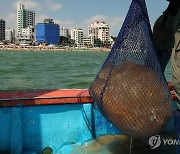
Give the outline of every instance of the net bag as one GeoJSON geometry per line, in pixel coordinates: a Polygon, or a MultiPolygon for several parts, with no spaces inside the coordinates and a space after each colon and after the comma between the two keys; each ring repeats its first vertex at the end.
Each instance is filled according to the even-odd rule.
{"type": "Polygon", "coordinates": [[[162,73],[152,39],[152,32],[150,26],[146,5],[144,0],[133,0],[125,20],[116,40],[104,64],[94,80],[91,84],[89,91],[97,107],[105,117],[125,134],[131,137],[149,137],[155,134],[159,134],[167,124],[172,114],[172,102],[171,95],[164,77],[162,73]]]}

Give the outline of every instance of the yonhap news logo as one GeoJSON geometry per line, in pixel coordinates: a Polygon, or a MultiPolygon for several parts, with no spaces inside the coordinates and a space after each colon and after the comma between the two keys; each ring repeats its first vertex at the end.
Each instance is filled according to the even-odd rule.
{"type": "Polygon", "coordinates": [[[175,145],[180,145],[180,139],[161,139],[160,135],[156,135],[149,138],[149,145],[151,149],[155,149],[159,147],[161,146],[159,145],[170,145],[168,146],[175,145]]]}
{"type": "Polygon", "coordinates": [[[158,148],[161,144],[161,140],[160,135],[156,135],[149,138],[149,144],[151,149],[153,149],[158,148]]]}

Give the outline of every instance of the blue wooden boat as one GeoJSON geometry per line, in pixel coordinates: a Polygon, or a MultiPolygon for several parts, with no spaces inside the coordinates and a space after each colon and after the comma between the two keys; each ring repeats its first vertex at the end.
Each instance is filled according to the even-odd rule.
{"type": "MultiPolygon", "coordinates": [[[[46,147],[50,147],[53,151],[53,153],[60,153],[64,154],[68,153],[72,150],[86,141],[99,136],[109,134],[123,134],[117,129],[102,116],[93,104],[92,100],[87,89],[75,89],[73,90],[45,90],[23,91],[0,91],[0,124],[1,128],[0,133],[0,153],[13,153],[17,154],[24,153],[41,153],[46,147]]],[[[174,132],[174,125],[172,119],[164,132],[174,132]]],[[[175,96],[172,92],[172,96],[175,100],[175,96]]]]}

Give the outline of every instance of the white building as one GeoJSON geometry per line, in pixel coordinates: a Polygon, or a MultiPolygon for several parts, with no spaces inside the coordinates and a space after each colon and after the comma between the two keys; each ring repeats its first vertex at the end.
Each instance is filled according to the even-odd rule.
{"type": "Polygon", "coordinates": [[[11,28],[6,28],[5,31],[5,40],[9,42],[10,43],[14,43],[15,39],[15,30],[11,28]]]}
{"type": "Polygon", "coordinates": [[[110,32],[109,25],[104,22],[94,21],[96,22],[91,23],[91,24],[88,28],[88,34],[89,36],[92,35],[96,38],[94,39],[100,39],[103,43],[109,41],[110,41],[110,32]]]}
{"type": "Polygon", "coordinates": [[[68,38],[69,36],[69,29],[64,28],[66,27],[61,27],[60,30],[60,36],[63,36],[68,38]]]}
{"type": "Polygon", "coordinates": [[[19,40],[21,44],[29,44],[33,43],[35,34],[34,31],[34,27],[30,26],[26,28],[23,28],[21,34],[19,36],[19,40]]]}
{"type": "Polygon", "coordinates": [[[94,45],[95,41],[94,36],[90,35],[90,36],[86,38],[84,36],[83,41],[83,45],[86,47],[94,47],[94,45]]]}
{"type": "Polygon", "coordinates": [[[33,11],[25,10],[25,6],[22,4],[17,4],[17,36],[21,35],[21,33],[23,28],[27,28],[29,26],[35,27],[35,12],[33,11]]]}
{"type": "Polygon", "coordinates": [[[75,40],[75,45],[76,43],[77,47],[83,47],[83,38],[84,34],[83,30],[78,28],[75,28],[71,30],[71,39],[74,40],[75,40]]]}

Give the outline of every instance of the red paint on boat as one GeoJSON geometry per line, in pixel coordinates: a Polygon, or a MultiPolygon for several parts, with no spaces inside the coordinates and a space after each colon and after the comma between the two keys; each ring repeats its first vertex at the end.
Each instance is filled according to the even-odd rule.
{"type": "Polygon", "coordinates": [[[85,103],[91,103],[93,102],[91,96],[90,98],[89,91],[86,89],[74,89],[68,90],[69,89],[65,90],[42,90],[24,91],[0,91],[0,105],[1,107],[14,106],[20,105],[25,106],[41,105],[58,104],[65,104],[80,103],[84,104],[85,103]]]}
{"type": "MultiPolygon", "coordinates": [[[[62,90],[39,90],[19,91],[0,91],[0,107],[5,107],[21,105],[24,106],[44,105],[57,104],[74,104],[79,103],[84,104],[89,103],[93,103],[93,101],[89,94],[89,90],[87,89],[70,89],[64,90],[66,89],[62,90]]],[[[168,86],[170,90],[172,97],[174,100],[177,99],[175,94],[172,88],[172,84],[168,82],[168,86]]]]}

